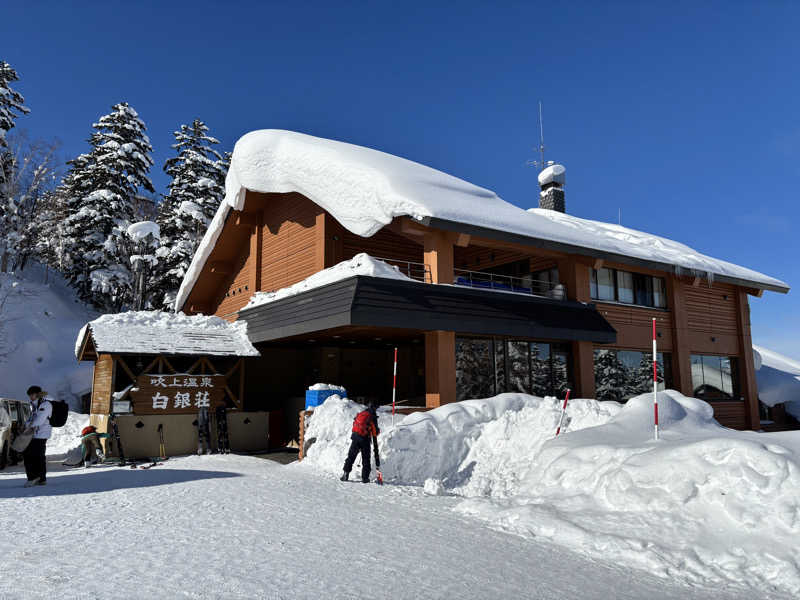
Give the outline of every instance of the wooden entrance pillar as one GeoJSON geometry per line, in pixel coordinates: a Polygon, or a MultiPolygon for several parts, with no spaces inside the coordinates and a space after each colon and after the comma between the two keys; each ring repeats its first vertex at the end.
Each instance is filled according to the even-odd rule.
{"type": "Polygon", "coordinates": [[[453,331],[425,331],[425,368],[426,390],[426,406],[432,408],[456,401],[455,335],[453,331]]]}
{"type": "Polygon", "coordinates": [[[694,393],[692,383],[690,350],[687,327],[687,317],[685,301],[685,293],[682,281],[676,276],[668,276],[666,280],[668,303],[668,307],[672,314],[672,361],[673,387],[686,396],[692,397],[694,393]]]}
{"type": "MultiPolygon", "coordinates": [[[[595,398],[595,392],[593,343],[588,341],[573,341],[572,345],[573,373],[574,385],[576,389],[572,390],[571,396],[579,398],[595,398]]],[[[568,257],[558,261],[559,276],[560,282],[564,285],[567,298],[580,302],[591,302],[590,287],[590,267],[582,262],[578,262],[574,257],[568,257]]]]}
{"type": "Polygon", "coordinates": [[[739,370],[741,391],[745,404],[745,412],[747,424],[750,429],[761,429],[758,401],[758,391],[754,363],[751,334],[750,313],[747,292],[741,289],[736,290],[738,328],[739,332],[739,352],[741,357],[739,370]]]}

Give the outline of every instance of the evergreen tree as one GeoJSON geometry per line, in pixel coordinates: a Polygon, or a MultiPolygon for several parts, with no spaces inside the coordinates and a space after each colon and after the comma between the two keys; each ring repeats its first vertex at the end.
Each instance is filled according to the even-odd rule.
{"type": "Polygon", "coordinates": [[[80,298],[102,309],[117,311],[132,300],[131,266],[125,251],[127,226],[135,219],[138,192],[140,187],[152,193],[154,189],[147,174],[154,161],[149,157],[153,149],[145,132],[146,127],[134,109],[126,103],[113,105],[111,114],[102,116],[93,126],[95,130],[90,139],[91,151],[70,162],[71,169],[60,191],[63,195],[70,213],[64,224],[64,235],[68,242],[65,252],[69,259],[66,275],[77,291],[80,298]]]}
{"type": "MultiPolygon", "coordinates": [[[[639,363],[631,375],[630,381],[631,383],[629,392],[626,396],[630,397],[645,393],[652,392],[653,383],[652,382],[653,377],[652,354],[643,353],[639,363]]],[[[663,365],[660,359],[657,363],[657,379],[660,384],[664,381],[663,374],[663,365]]]]}
{"type": "Polygon", "coordinates": [[[15,241],[11,238],[17,234],[18,221],[18,212],[15,205],[16,186],[12,184],[17,166],[14,153],[9,150],[6,135],[14,127],[16,118],[29,112],[28,108],[24,106],[24,98],[17,92],[10,87],[11,83],[19,80],[17,73],[7,62],[0,60],[0,257],[0,270],[5,271],[7,267],[9,248],[15,241]]]}
{"type": "Polygon", "coordinates": [[[610,400],[621,401],[626,390],[627,371],[624,365],[619,359],[616,351],[603,349],[596,351],[594,359],[594,365],[596,388],[596,396],[598,400],[610,400]]]}
{"type": "Polygon", "coordinates": [[[4,149],[7,146],[5,138],[6,134],[14,127],[16,118],[23,114],[27,114],[29,110],[24,104],[24,98],[17,92],[10,87],[11,83],[19,80],[17,73],[7,62],[0,60],[0,149],[4,149]]]}
{"type": "Polygon", "coordinates": [[[548,357],[542,357],[540,343],[531,343],[531,383],[533,395],[543,397],[548,395],[552,395],[551,386],[550,362],[548,357]]]}
{"type": "Polygon", "coordinates": [[[176,143],[172,145],[178,155],[167,160],[163,170],[172,177],[168,192],[159,207],[158,223],[161,229],[161,245],[157,253],[159,261],[151,284],[164,310],[171,310],[179,287],[203,236],[224,197],[225,178],[230,161],[230,154],[220,155],[212,146],[220,142],[208,134],[208,127],[196,118],[191,125],[182,125],[179,131],[174,132],[176,143]]]}

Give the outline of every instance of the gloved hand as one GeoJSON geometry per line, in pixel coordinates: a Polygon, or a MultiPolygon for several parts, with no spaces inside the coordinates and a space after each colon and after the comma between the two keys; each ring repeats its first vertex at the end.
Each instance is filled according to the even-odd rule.
{"type": "Polygon", "coordinates": [[[32,427],[27,427],[22,431],[22,435],[32,435],[34,432],[34,428],[32,427]]]}

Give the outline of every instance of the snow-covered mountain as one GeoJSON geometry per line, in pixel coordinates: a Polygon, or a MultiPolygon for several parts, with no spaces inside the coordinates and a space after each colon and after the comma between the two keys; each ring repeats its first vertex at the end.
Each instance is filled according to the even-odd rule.
{"type": "Polygon", "coordinates": [[[77,364],[74,355],[75,339],[81,327],[97,315],[77,299],[73,291],[59,275],[51,270],[47,273],[39,263],[32,263],[21,273],[0,273],[0,396],[23,399],[29,385],[38,385],[54,396],[69,402],[74,411],[80,409],[80,396],[91,391],[92,368],[89,363],[77,364]]]}

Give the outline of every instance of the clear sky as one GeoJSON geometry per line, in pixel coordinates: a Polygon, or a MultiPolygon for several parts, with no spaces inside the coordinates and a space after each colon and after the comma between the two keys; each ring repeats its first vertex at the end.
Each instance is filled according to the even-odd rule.
{"type": "Polygon", "coordinates": [[[762,271],[795,287],[787,296],[768,292],[760,299],[750,298],[755,342],[800,359],[800,271],[796,225],[800,212],[800,4],[793,2],[571,2],[567,3],[499,2],[86,2],[5,2],[0,10],[0,57],[15,66],[22,79],[16,84],[32,113],[17,122],[34,137],[60,138],[65,159],[86,150],[91,123],[118,101],[128,101],[146,122],[154,148],[153,182],[161,193],[168,182],[160,167],[171,153],[172,133],[179,125],[200,117],[228,150],[248,130],[279,127],[369,146],[421,162],[496,191],[503,198],[527,209],[537,202],[536,171],[525,163],[537,155],[537,101],[543,101],[546,155],[567,166],[567,212],[583,217],[615,222],[621,210],[622,224],[685,242],[701,252],[762,271]]]}

